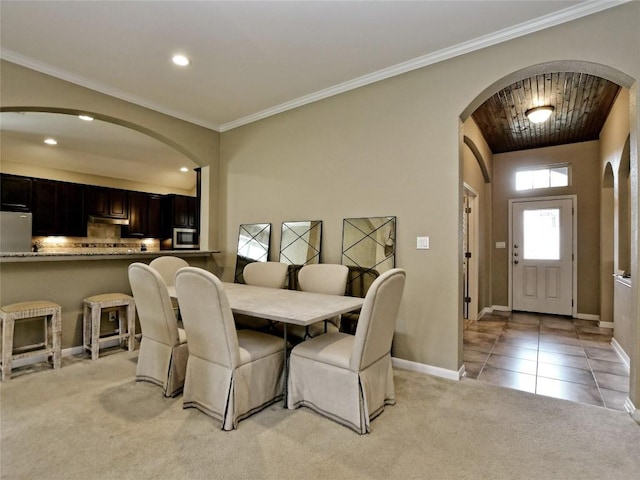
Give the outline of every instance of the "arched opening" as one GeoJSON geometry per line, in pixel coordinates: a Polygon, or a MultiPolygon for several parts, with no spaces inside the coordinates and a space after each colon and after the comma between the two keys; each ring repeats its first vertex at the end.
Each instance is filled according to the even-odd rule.
{"type": "Polygon", "coordinates": [[[183,146],[160,134],[142,126],[126,120],[107,115],[101,114],[100,112],[61,108],[42,107],[34,106],[14,106],[12,107],[0,107],[0,112],[32,112],[53,113],[78,116],[79,115],[88,115],[95,119],[121,126],[138,132],[153,138],[167,145],[176,150],[186,157],[197,163],[197,158],[183,146]]]}
{"type": "Polygon", "coordinates": [[[620,159],[617,178],[617,191],[618,195],[617,208],[617,259],[616,270],[623,273],[631,274],[631,195],[630,172],[630,137],[627,137],[620,159]]]}
{"type": "Polygon", "coordinates": [[[90,112],[81,112],[62,109],[42,109],[31,107],[19,108],[14,107],[0,110],[2,143],[3,172],[105,186],[109,186],[160,194],[170,193],[192,195],[196,190],[197,176],[194,170],[199,166],[185,154],[184,148],[177,148],[175,143],[140,126],[90,112]],[[44,146],[42,140],[51,136],[58,142],[54,147],[44,146]]]}
{"type": "MultiPolygon", "coordinates": [[[[590,263],[595,283],[591,282],[589,288],[584,288],[585,282],[583,278],[578,279],[583,282],[582,298],[586,297],[587,290],[593,296],[593,291],[601,291],[601,298],[593,297],[599,306],[594,315],[583,315],[584,319],[595,323],[593,328],[607,327],[613,328],[612,282],[611,277],[613,263],[621,256],[613,248],[619,248],[613,238],[614,225],[613,224],[615,199],[613,186],[615,167],[609,164],[595,169],[601,173],[590,173],[591,182],[590,190],[580,193],[581,198],[592,197],[597,204],[590,209],[595,213],[596,230],[601,230],[595,235],[596,249],[595,254],[583,254],[582,260],[590,263]],[[598,250],[602,240],[603,250],[598,250]]],[[[509,243],[502,240],[507,237],[507,226],[500,230],[509,220],[504,204],[507,197],[496,194],[497,190],[508,180],[496,168],[496,155],[493,151],[489,161],[488,169],[491,173],[492,182],[490,219],[487,236],[491,239],[490,251],[491,263],[491,313],[485,316],[489,328],[495,327],[494,331],[485,329],[479,330],[484,335],[494,335],[496,341],[492,347],[492,352],[504,355],[499,361],[507,361],[504,357],[512,356],[521,360],[525,360],[512,345],[498,345],[498,340],[503,334],[504,324],[500,317],[512,316],[510,300],[511,291],[506,295],[506,272],[511,272],[512,255],[509,249],[509,243]]],[[[615,83],[621,87],[635,91],[635,82],[633,78],[613,68],[588,62],[572,61],[556,61],[528,67],[506,76],[496,81],[473,100],[460,116],[464,126],[461,138],[468,136],[477,146],[480,142],[473,133],[473,129],[468,130],[468,121],[473,120],[472,114],[484,103],[498,92],[528,77],[550,74],[554,72],[574,72],[595,75],[615,83]]],[[[494,367],[494,378],[498,376],[496,372],[498,358],[491,364],[488,354],[481,357],[478,350],[467,349],[466,335],[466,330],[463,334],[465,341],[463,362],[468,373],[475,368],[466,368],[468,364],[476,367],[478,362],[484,362],[481,371],[487,366],[494,367]]],[[[534,363],[530,366],[535,367],[532,388],[519,388],[527,391],[546,394],[538,390],[538,386],[548,381],[540,378],[540,372],[544,370],[542,365],[534,363]]],[[[541,326],[537,333],[537,345],[543,344],[549,325],[539,320],[541,326]]],[[[625,170],[625,182],[629,189],[629,198],[637,198],[633,181],[626,180],[629,176],[629,170],[625,170]]],[[[637,160],[635,152],[630,152],[627,139],[626,151],[631,173],[637,160]]],[[[636,228],[632,224],[638,216],[634,213],[622,212],[628,220],[629,232],[636,228]]],[[[637,265],[636,253],[631,251],[627,254],[629,266],[637,265]]],[[[597,165],[603,159],[596,146],[592,150],[597,165]]],[[[588,337],[578,329],[575,338],[578,343],[583,345],[582,339],[588,337]]],[[[631,359],[631,379],[638,367],[637,360],[631,359]]],[[[510,383],[518,383],[511,374],[508,383],[492,382],[506,386],[510,383]]],[[[629,104],[624,104],[626,122],[629,117],[629,104]]],[[[536,359],[549,356],[538,349],[536,359]]],[[[635,202],[629,201],[629,210],[635,209],[635,202]]],[[[605,406],[604,394],[599,405],[605,406]]],[[[531,198],[537,197],[535,192],[527,195],[531,198]]],[[[633,397],[634,393],[628,391],[624,394],[633,397]]],[[[523,326],[529,320],[523,316],[523,326]]],[[[482,130],[482,125],[476,125],[476,129],[482,130]]],[[[625,233],[625,237],[631,239],[631,234],[625,233]]],[[[621,401],[618,409],[624,409],[621,401]]],[[[461,145],[461,153],[466,148],[461,145]]],[[[512,97],[517,101],[517,94],[512,97]]],[[[582,252],[578,248],[578,256],[582,252]]],[[[509,160],[518,157],[514,155],[509,160]]],[[[465,172],[463,168],[463,182],[465,172]]],[[[467,147],[468,142],[463,140],[467,147]]],[[[631,127],[632,136],[634,131],[631,127]]]]}

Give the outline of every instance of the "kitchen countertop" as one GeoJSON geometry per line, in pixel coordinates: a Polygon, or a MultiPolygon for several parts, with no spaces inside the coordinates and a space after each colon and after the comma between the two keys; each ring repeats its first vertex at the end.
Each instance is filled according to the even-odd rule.
{"type": "Polygon", "coordinates": [[[139,251],[123,252],[90,252],[58,253],[36,252],[0,252],[0,263],[21,262],[90,260],[129,259],[146,259],[166,255],[184,257],[201,257],[221,252],[218,250],[163,250],[159,251],[151,251],[143,252],[139,251]]]}

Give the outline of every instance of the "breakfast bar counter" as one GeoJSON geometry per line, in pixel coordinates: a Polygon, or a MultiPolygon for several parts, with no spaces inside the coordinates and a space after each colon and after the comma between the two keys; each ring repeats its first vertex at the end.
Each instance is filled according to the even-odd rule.
{"type": "Polygon", "coordinates": [[[128,259],[132,261],[146,261],[157,257],[166,255],[187,258],[206,257],[216,253],[221,253],[217,250],[177,250],[143,251],[138,250],[106,252],[102,250],[98,251],[91,251],[91,249],[85,249],[80,252],[51,253],[49,252],[4,252],[0,253],[0,263],[29,262],[58,261],[91,260],[128,259]]]}
{"type": "MultiPolygon", "coordinates": [[[[93,253],[80,252],[74,253],[0,253],[0,304],[5,305],[38,299],[50,301],[62,306],[62,355],[82,353],[82,334],[83,300],[91,296],[109,293],[132,294],[128,278],[128,266],[135,262],[149,263],[155,258],[167,255],[183,258],[192,266],[203,268],[217,275],[223,274],[216,261],[216,251],[204,250],[159,250],[145,252],[135,251],[128,253],[118,251],[110,254],[103,250],[93,253]]],[[[38,338],[41,334],[41,328],[36,329],[35,327],[14,332],[16,345],[27,345],[39,342],[38,338]]]]}

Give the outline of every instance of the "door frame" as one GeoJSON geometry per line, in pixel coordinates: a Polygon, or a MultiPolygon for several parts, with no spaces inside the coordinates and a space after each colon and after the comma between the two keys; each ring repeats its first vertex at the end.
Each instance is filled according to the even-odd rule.
{"type": "MultiPolygon", "coordinates": [[[[468,315],[466,320],[473,321],[478,320],[479,312],[479,263],[479,213],[478,209],[479,201],[479,196],[478,192],[465,182],[463,182],[463,194],[469,198],[469,205],[471,208],[471,213],[468,218],[469,221],[468,226],[469,230],[468,233],[469,243],[467,247],[472,254],[471,258],[467,260],[468,292],[471,299],[468,305],[468,315]]],[[[463,289],[463,297],[464,295],[464,287],[463,289]]]]}
{"type": "Polygon", "coordinates": [[[508,307],[510,311],[513,309],[513,264],[512,260],[513,256],[513,227],[512,223],[513,207],[513,203],[522,203],[544,201],[563,200],[570,199],[572,202],[573,213],[572,218],[572,230],[573,228],[572,241],[573,260],[572,263],[572,296],[573,300],[572,311],[572,317],[576,319],[578,302],[577,293],[577,265],[578,261],[577,222],[577,194],[565,195],[520,198],[508,200],[508,236],[509,240],[508,257],[509,264],[508,273],[508,307]]]}

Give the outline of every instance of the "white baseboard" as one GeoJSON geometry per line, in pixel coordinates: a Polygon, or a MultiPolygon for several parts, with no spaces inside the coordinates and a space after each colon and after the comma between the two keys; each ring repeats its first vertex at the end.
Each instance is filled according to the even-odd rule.
{"type": "Polygon", "coordinates": [[[613,329],[614,327],[614,322],[607,322],[601,321],[597,324],[600,328],[604,328],[613,329]]]}
{"type": "Polygon", "coordinates": [[[459,381],[465,373],[465,369],[464,365],[457,371],[450,370],[430,365],[415,362],[393,357],[392,360],[392,365],[397,368],[422,373],[453,380],[459,381]]]}
{"type": "Polygon", "coordinates": [[[485,307],[479,312],[478,316],[478,320],[480,320],[483,316],[487,314],[491,314],[493,310],[491,308],[487,307],[485,307]]]}
{"type": "MultiPolygon", "coordinates": [[[[38,363],[43,362],[47,360],[47,355],[37,355],[36,356],[18,359],[12,362],[12,367],[21,367],[38,363]]],[[[79,355],[84,352],[84,346],[76,346],[69,348],[61,350],[61,356],[64,357],[79,355]]],[[[106,341],[101,344],[101,348],[106,348],[113,347],[119,345],[120,341],[121,340],[117,339],[106,341]]]]}
{"type": "Polygon", "coordinates": [[[626,397],[624,405],[624,409],[636,419],[637,410],[633,403],[629,397],[626,397]]]}
{"type": "Polygon", "coordinates": [[[492,305],[491,307],[491,311],[504,311],[509,312],[512,310],[511,307],[507,306],[497,305],[492,305]]]}
{"type": "Polygon", "coordinates": [[[615,338],[612,338],[611,343],[612,346],[616,352],[620,357],[625,365],[630,371],[630,359],[629,355],[625,352],[621,345],[619,344],[615,338]]]}
{"type": "Polygon", "coordinates": [[[597,321],[601,320],[599,315],[590,314],[576,313],[576,314],[575,318],[583,320],[597,321]]]}

